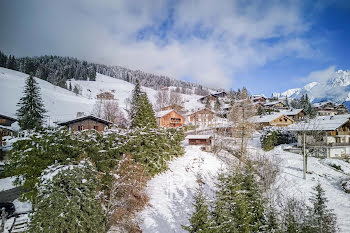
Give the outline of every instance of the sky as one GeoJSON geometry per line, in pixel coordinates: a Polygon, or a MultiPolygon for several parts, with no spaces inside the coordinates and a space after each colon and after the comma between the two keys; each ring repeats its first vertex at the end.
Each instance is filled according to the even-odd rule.
{"type": "Polygon", "coordinates": [[[0,50],[17,57],[28,56],[53,55],[68,56],[109,65],[117,65],[195,82],[211,87],[234,89],[246,86],[251,93],[258,94],[262,93],[268,96],[273,92],[280,92],[291,88],[300,87],[312,81],[323,81],[337,69],[350,70],[350,1],[344,0],[219,0],[103,0],[62,0],[58,1],[36,0],[0,0],[0,50]]]}

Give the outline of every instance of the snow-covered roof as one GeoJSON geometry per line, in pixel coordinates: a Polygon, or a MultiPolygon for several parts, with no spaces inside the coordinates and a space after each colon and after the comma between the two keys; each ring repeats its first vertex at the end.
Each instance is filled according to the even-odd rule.
{"type": "Polygon", "coordinates": [[[313,119],[312,119],[308,122],[300,122],[300,123],[288,126],[287,130],[288,129],[294,131],[332,131],[337,129],[349,121],[350,117],[350,114],[341,114],[343,115],[325,116],[319,116],[313,119]]]}
{"type": "Polygon", "coordinates": [[[18,120],[14,118],[0,113],[0,117],[3,118],[13,121],[17,121],[18,120]]]}
{"type": "Polygon", "coordinates": [[[205,107],[201,107],[203,108],[197,108],[199,109],[192,110],[185,115],[188,116],[200,111],[203,110],[207,109],[209,111],[213,113],[215,113],[213,111],[205,107]]]}
{"type": "Polygon", "coordinates": [[[288,116],[296,115],[302,111],[304,110],[302,109],[289,109],[287,110],[283,110],[279,112],[282,113],[288,116]]]}
{"type": "Polygon", "coordinates": [[[62,126],[66,125],[80,121],[87,120],[85,119],[90,119],[106,124],[112,124],[112,122],[106,120],[92,115],[87,115],[89,116],[84,116],[80,117],[67,121],[58,123],[58,125],[62,126]]]}
{"type": "Polygon", "coordinates": [[[171,109],[170,110],[166,110],[160,111],[155,113],[155,116],[158,118],[162,117],[168,114],[173,111],[175,110],[171,109]]]}
{"type": "Polygon", "coordinates": [[[268,123],[272,121],[281,117],[281,116],[285,116],[285,114],[278,112],[280,113],[275,113],[267,115],[256,116],[249,118],[249,121],[255,123],[268,123]]]}
{"type": "Polygon", "coordinates": [[[281,102],[283,101],[270,101],[272,102],[268,102],[263,105],[268,106],[274,105],[280,103],[284,104],[281,102]]]}
{"type": "Polygon", "coordinates": [[[190,135],[186,136],[186,139],[209,139],[213,136],[211,135],[190,135]]]}
{"type": "Polygon", "coordinates": [[[10,126],[6,126],[0,125],[0,129],[5,129],[10,131],[14,131],[10,126]]]}

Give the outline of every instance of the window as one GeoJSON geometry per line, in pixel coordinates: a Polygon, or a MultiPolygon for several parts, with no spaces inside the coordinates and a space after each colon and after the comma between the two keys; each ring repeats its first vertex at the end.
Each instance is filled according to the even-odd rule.
{"type": "Polygon", "coordinates": [[[6,120],[4,119],[0,119],[0,123],[6,123],[6,120]]]}
{"type": "Polygon", "coordinates": [[[83,130],[83,126],[81,125],[78,126],[78,131],[82,131],[83,130]]]}
{"type": "Polygon", "coordinates": [[[94,129],[98,131],[99,130],[99,126],[98,125],[94,125],[96,126],[93,126],[94,129]]]}

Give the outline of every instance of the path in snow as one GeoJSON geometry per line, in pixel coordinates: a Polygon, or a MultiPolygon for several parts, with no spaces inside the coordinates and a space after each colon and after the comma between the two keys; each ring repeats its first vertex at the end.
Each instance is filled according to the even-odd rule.
{"type": "Polygon", "coordinates": [[[188,219],[193,210],[192,205],[193,195],[198,187],[197,178],[197,174],[200,172],[205,189],[209,197],[212,197],[217,175],[220,170],[226,168],[225,164],[218,159],[211,153],[204,152],[195,146],[185,146],[186,151],[184,156],[176,159],[169,163],[169,169],[165,172],[158,175],[148,182],[147,192],[150,198],[149,206],[144,209],[139,215],[141,228],[144,233],[185,232],[180,226],[188,224],[188,219]]]}

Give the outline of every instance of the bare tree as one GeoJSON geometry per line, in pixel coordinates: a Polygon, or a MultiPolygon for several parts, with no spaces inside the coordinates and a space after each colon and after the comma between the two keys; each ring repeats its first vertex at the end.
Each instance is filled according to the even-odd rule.
{"type": "Polygon", "coordinates": [[[171,106],[180,105],[181,107],[183,100],[181,96],[182,95],[178,93],[172,90],[171,92],[170,90],[170,93],[169,102],[171,106]]]}
{"type": "Polygon", "coordinates": [[[111,122],[119,127],[124,127],[126,124],[126,118],[125,118],[123,113],[120,109],[117,101],[115,100],[97,100],[93,107],[92,114],[97,117],[102,118],[111,122]]]}
{"type": "Polygon", "coordinates": [[[245,160],[246,152],[247,141],[251,136],[255,129],[255,123],[248,121],[249,118],[256,115],[256,110],[253,104],[250,100],[248,94],[245,92],[241,92],[239,96],[239,100],[233,102],[231,110],[229,114],[228,119],[234,123],[233,132],[233,137],[239,138],[240,144],[240,160],[245,160]]]}
{"type": "Polygon", "coordinates": [[[156,110],[160,110],[165,107],[169,105],[169,92],[166,90],[159,90],[156,95],[156,107],[155,105],[156,110]]]}

